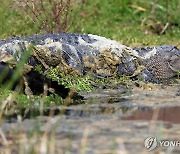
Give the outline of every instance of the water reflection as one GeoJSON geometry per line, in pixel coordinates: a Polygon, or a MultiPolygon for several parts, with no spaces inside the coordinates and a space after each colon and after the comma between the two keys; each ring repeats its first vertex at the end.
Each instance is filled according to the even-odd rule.
{"type": "Polygon", "coordinates": [[[122,118],[124,120],[151,120],[162,121],[166,121],[177,124],[180,123],[180,106],[166,106],[164,107],[159,107],[154,109],[150,108],[142,109],[144,110],[140,109],[139,109],[134,112],[129,116],[122,118]]]}

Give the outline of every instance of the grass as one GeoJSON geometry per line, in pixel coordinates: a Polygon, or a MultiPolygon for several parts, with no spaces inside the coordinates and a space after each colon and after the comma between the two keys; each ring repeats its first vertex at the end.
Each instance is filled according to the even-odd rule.
{"type": "MultiPolygon", "coordinates": [[[[151,45],[172,44],[180,46],[180,27],[179,29],[180,21],[179,22],[180,14],[180,1],[174,1],[169,4],[167,9],[167,5],[165,0],[160,0],[156,3],[152,0],[146,2],[137,0],[132,1],[124,0],[121,1],[115,0],[110,1],[106,0],[97,0],[92,2],[90,1],[85,1],[81,10],[76,12],[71,13],[72,18],[75,13],[77,14],[74,22],[69,29],[69,32],[75,32],[96,34],[120,41],[121,42],[130,46],[151,45]],[[158,25],[164,27],[168,22],[170,26],[166,29],[164,34],[160,35],[154,31],[158,31],[158,25]]],[[[0,16],[0,38],[5,38],[14,36],[31,35],[37,32],[37,26],[31,22],[32,21],[27,19],[28,15],[25,14],[24,18],[20,17],[18,10],[14,10],[9,6],[12,6],[10,2],[12,0],[6,0],[8,1],[3,1],[0,7],[0,12],[3,16],[0,16]]]]}
{"type": "Polygon", "coordinates": [[[14,103],[16,104],[18,101],[19,107],[33,107],[37,106],[36,107],[40,106],[41,102],[42,99],[44,103],[44,107],[45,106],[60,105],[64,103],[64,102],[60,96],[54,94],[53,96],[53,94],[49,96],[47,96],[43,98],[41,97],[43,96],[27,96],[23,94],[19,94],[10,90],[2,88],[0,88],[0,101],[3,102],[9,95],[13,95],[13,97],[11,101],[12,105],[14,103]]]}
{"type": "MultiPolygon", "coordinates": [[[[135,0],[132,1],[128,0],[94,0],[96,1],[85,0],[82,8],[71,12],[69,15],[70,19],[70,23],[67,23],[68,27],[68,32],[83,33],[88,33],[95,34],[116,40],[128,46],[149,46],[165,44],[173,44],[180,47],[180,1],[176,1],[160,0],[156,1],[152,0],[145,1],[135,0]]],[[[0,39],[4,39],[17,36],[26,36],[38,33],[45,33],[49,31],[46,29],[39,31],[40,23],[34,23],[30,18],[30,14],[22,13],[16,4],[11,0],[2,0],[0,7],[0,39]]],[[[0,100],[1,104],[0,115],[4,114],[7,108],[15,111],[18,106],[27,108],[33,106],[41,107],[42,101],[44,106],[53,106],[60,105],[65,103],[60,96],[56,95],[44,96],[27,96],[21,93],[17,93],[0,87],[0,100]]],[[[72,75],[66,75],[66,79],[63,74],[56,74],[56,68],[51,68],[49,71],[49,77],[68,87],[72,87],[78,91],[90,91],[95,89],[91,84],[93,81],[98,87],[98,84],[103,84],[113,85],[117,83],[126,81],[129,79],[123,76],[119,79],[93,79],[88,75],[85,77],[79,77],[74,80],[72,75]],[[64,78],[60,81],[59,75],[64,78]]],[[[54,152],[55,144],[55,136],[51,134],[48,136],[46,130],[43,134],[33,132],[35,136],[27,137],[25,136],[26,142],[19,141],[20,145],[19,152],[24,153],[20,150],[25,150],[26,152],[30,149],[29,153],[36,153],[43,152],[44,147],[47,154],[48,148],[54,152]],[[27,143],[31,143],[27,149],[25,149],[27,143]]],[[[82,140],[82,147],[86,148],[87,136],[88,132],[85,131],[82,140]]],[[[5,144],[6,139],[0,127],[0,135],[4,140],[5,144]]],[[[37,70],[41,73],[42,69],[37,67],[37,70]]],[[[21,132],[17,134],[21,136],[21,132]]],[[[0,122],[2,120],[0,116],[0,122]]],[[[20,136],[19,139],[23,139],[20,136]]]]}
{"type": "Polygon", "coordinates": [[[169,27],[163,35],[159,35],[155,33],[153,33],[153,29],[148,29],[151,27],[144,27],[141,20],[150,18],[152,15],[155,20],[164,25],[168,22],[173,23],[178,25],[180,24],[179,17],[179,13],[180,3],[176,1],[172,2],[169,6],[169,22],[164,19],[165,1],[160,1],[154,13],[152,14],[150,9],[152,6],[151,4],[147,4],[142,1],[135,0],[131,2],[124,0],[120,1],[116,0],[109,1],[105,0],[98,0],[93,3],[89,1],[87,2],[87,6],[84,11],[84,15],[81,19],[83,27],[80,31],[86,33],[91,33],[111,38],[119,41],[130,46],[149,45],[171,44],[180,45],[180,27],[176,26],[169,27]],[[132,7],[133,5],[140,6],[147,11],[141,11],[132,7]],[[149,31],[149,33],[146,32],[149,31]]]}

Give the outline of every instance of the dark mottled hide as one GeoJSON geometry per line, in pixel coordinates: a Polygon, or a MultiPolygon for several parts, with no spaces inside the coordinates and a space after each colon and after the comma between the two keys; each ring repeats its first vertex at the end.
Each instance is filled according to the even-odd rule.
{"type": "MultiPolygon", "coordinates": [[[[164,45],[156,47],[139,47],[132,49],[119,43],[119,42],[102,37],[94,35],[88,34],[76,34],[62,33],[58,34],[35,35],[30,37],[25,37],[13,38],[6,40],[0,40],[0,61],[2,64],[0,67],[0,72],[5,63],[8,63],[9,59],[14,59],[14,61],[19,62],[23,54],[28,48],[29,46],[33,46],[36,51],[35,55],[31,56],[26,64],[33,66],[40,63],[47,69],[51,66],[55,66],[61,64],[66,65],[77,70],[82,74],[87,73],[87,71],[92,71],[95,75],[100,76],[110,76],[114,73],[121,75],[133,76],[136,71],[140,65],[145,66],[140,75],[143,80],[149,82],[153,82],[158,83],[164,80],[167,80],[175,76],[180,70],[180,50],[174,46],[168,45],[164,45]]],[[[39,80],[43,80],[41,77],[39,78],[29,73],[29,77],[28,79],[29,83],[36,83],[35,78],[39,80]]],[[[10,75],[8,72],[8,76],[10,75]]],[[[42,87],[41,85],[38,86],[42,87]]]]}
{"type": "Polygon", "coordinates": [[[133,48],[142,55],[145,53],[149,53],[152,52],[151,56],[144,59],[143,63],[146,67],[148,71],[150,71],[153,75],[159,82],[165,80],[169,79],[176,75],[180,70],[180,50],[174,46],[168,45],[161,45],[163,46],[153,47],[149,47],[143,48],[145,47],[133,48]],[[153,53],[152,51],[154,50],[155,52],[153,53]]]}

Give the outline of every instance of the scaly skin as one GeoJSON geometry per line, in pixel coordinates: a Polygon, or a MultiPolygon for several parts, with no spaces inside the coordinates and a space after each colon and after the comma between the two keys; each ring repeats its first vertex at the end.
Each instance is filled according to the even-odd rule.
{"type": "Polygon", "coordinates": [[[62,71],[68,68],[67,73],[71,73],[76,70],[80,74],[86,74],[87,72],[91,72],[97,76],[110,76],[114,74],[132,76],[136,76],[138,71],[139,73],[138,75],[145,81],[159,83],[165,80],[171,79],[173,77],[180,71],[180,50],[175,47],[176,46],[166,45],[155,47],[140,47],[132,49],[117,42],[106,38],[94,35],[88,34],[76,34],[62,33],[58,34],[35,35],[30,37],[22,37],[5,40],[0,41],[0,62],[9,63],[10,61],[16,62],[20,61],[23,54],[29,47],[29,46],[33,46],[33,52],[30,57],[27,63],[28,65],[33,66],[41,64],[47,69],[52,66],[61,65],[62,71]],[[139,68],[142,68],[139,72],[139,68]]]}

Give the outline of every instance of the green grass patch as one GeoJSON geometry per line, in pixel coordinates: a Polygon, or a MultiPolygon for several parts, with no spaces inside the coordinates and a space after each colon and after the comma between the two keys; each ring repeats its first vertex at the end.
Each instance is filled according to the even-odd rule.
{"type": "MultiPolygon", "coordinates": [[[[132,1],[124,0],[119,1],[119,0],[98,0],[94,1],[86,1],[80,11],[79,10],[72,13],[70,16],[74,22],[69,22],[69,32],[75,32],[96,34],[120,41],[122,43],[131,46],[149,45],[149,46],[165,44],[172,44],[176,45],[180,47],[180,9],[180,1],[174,1],[170,2],[165,0],[160,0],[155,3],[155,0],[144,1],[136,0],[132,1]],[[164,34],[160,35],[155,31],[161,31],[163,26],[165,26],[168,22],[169,24],[164,34]],[[74,18],[74,14],[76,14],[76,18],[74,18]],[[145,22],[143,25],[143,20],[145,22]]],[[[24,14],[24,16],[18,16],[21,12],[12,9],[12,3],[16,8],[15,4],[10,0],[6,0],[8,1],[3,1],[0,7],[0,38],[5,38],[14,36],[31,35],[37,32],[37,26],[31,22],[28,15],[24,14]]]]}
{"type": "Polygon", "coordinates": [[[1,105],[0,106],[3,105],[2,103],[7,99],[9,95],[13,95],[12,100],[9,101],[13,104],[18,104],[19,107],[37,107],[41,105],[43,103],[44,106],[61,105],[64,103],[63,99],[59,96],[55,94],[51,94],[50,96],[34,96],[36,95],[30,96],[25,95],[22,93],[17,93],[13,91],[3,88],[4,89],[0,88],[0,99],[1,105]]]}
{"type": "Polygon", "coordinates": [[[154,1],[148,1],[144,2],[139,0],[131,1],[121,0],[123,1],[115,0],[110,1],[106,0],[98,0],[93,2],[87,1],[86,5],[83,10],[84,16],[80,18],[81,28],[79,32],[96,34],[120,41],[121,42],[130,46],[152,45],[170,44],[174,44],[180,47],[180,27],[179,29],[180,22],[179,17],[180,19],[180,12],[179,14],[180,6],[180,2],[176,1],[172,1],[171,4],[168,4],[168,14],[166,18],[166,2],[161,0],[157,4],[153,4],[154,1]],[[154,26],[158,25],[159,22],[163,27],[167,22],[172,25],[168,27],[164,34],[159,35],[153,31],[156,29],[152,29],[148,26],[154,22],[154,26]],[[142,11],[133,7],[134,6],[142,7],[146,11],[142,11]],[[147,19],[147,26],[142,24],[143,20],[147,19]],[[154,21],[148,21],[153,16],[154,21]],[[155,7],[153,11],[151,10],[155,7]]]}

